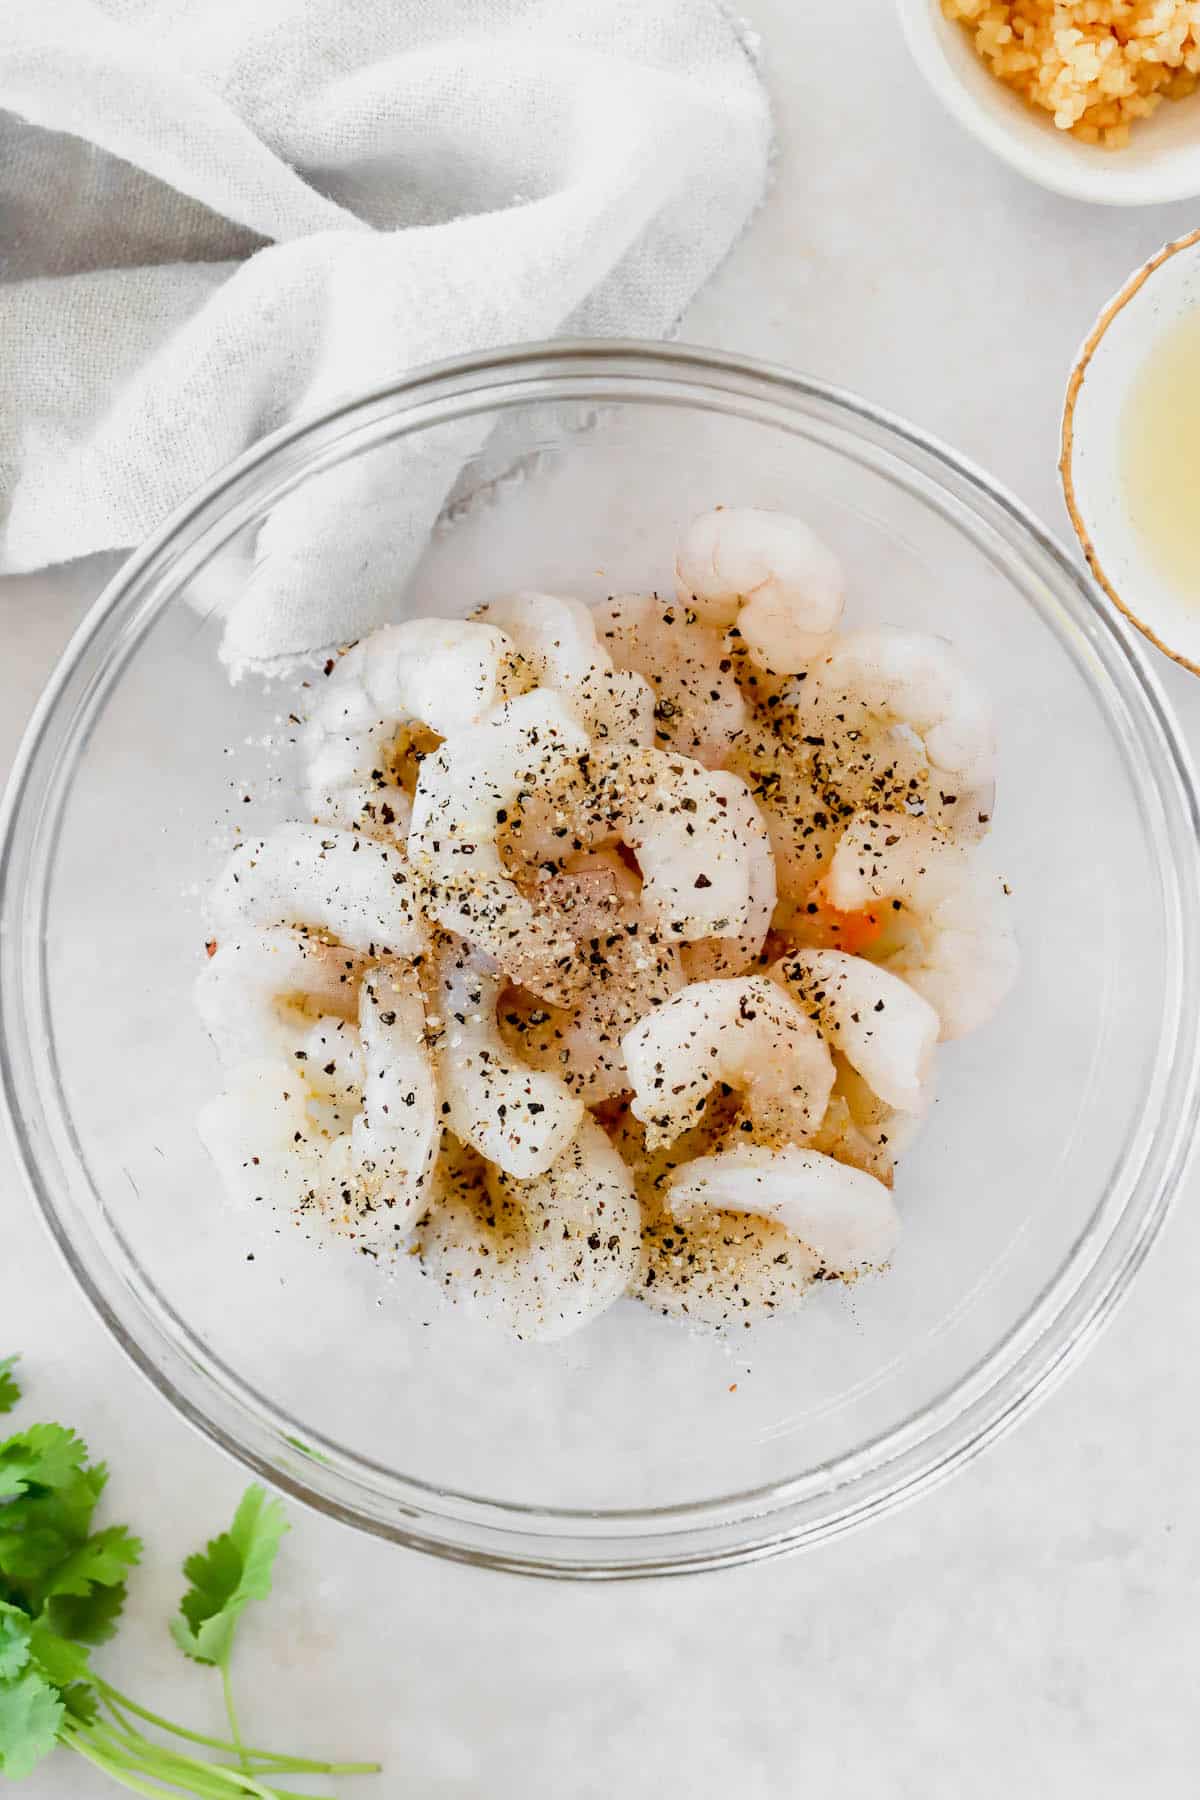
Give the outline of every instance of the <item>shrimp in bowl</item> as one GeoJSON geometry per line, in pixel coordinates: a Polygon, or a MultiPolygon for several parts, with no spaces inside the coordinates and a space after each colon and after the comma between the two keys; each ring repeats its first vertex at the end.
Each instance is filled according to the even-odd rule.
{"type": "Polygon", "coordinates": [[[577,595],[526,588],[478,601],[469,620],[404,620],[332,658],[299,738],[307,813],[237,842],[211,890],[197,1005],[222,1067],[221,1095],[203,1111],[200,1133],[234,1202],[266,1206],[383,1263],[404,1258],[447,1303],[516,1338],[555,1342],[630,1299],[691,1329],[737,1330],[803,1309],[813,1283],[899,1275],[906,1196],[902,1157],[933,1106],[939,1060],[1002,1006],[1019,968],[1009,888],[983,859],[997,788],[997,731],[985,693],[943,638],[842,621],[856,601],[839,556],[799,517],[721,506],[699,516],[641,594],[577,595]]]}

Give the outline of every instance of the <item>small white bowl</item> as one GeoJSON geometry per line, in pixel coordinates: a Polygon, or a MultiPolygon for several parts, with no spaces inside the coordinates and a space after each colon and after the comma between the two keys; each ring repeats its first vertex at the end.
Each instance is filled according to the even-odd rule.
{"type": "Polygon", "coordinates": [[[897,0],[898,12],[912,55],[937,95],[955,118],[982,143],[1028,178],[1058,193],[1095,203],[1133,206],[1168,202],[1200,195],[1200,93],[1175,103],[1165,100],[1149,119],[1135,121],[1128,146],[1115,150],[1087,144],[1053,126],[1053,121],[996,78],[976,52],[964,27],[945,18],[938,0],[897,0]]]}
{"type": "Polygon", "coordinates": [[[1102,310],[1076,357],[1068,385],[1063,415],[1060,471],[1067,510],[1093,572],[1108,596],[1160,650],[1194,673],[1200,673],[1200,608],[1166,581],[1139,536],[1127,502],[1121,466],[1125,434],[1123,416],[1129,393],[1153,347],[1179,318],[1200,306],[1200,230],[1168,244],[1132,276],[1102,310]]]}

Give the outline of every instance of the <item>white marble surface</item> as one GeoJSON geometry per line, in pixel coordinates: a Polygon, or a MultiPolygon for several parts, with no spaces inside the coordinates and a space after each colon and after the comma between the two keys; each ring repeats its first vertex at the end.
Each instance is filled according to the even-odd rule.
{"type": "MultiPolygon", "coordinates": [[[[1193,1177],[1127,1304],[1084,1364],[1028,1422],[933,1496],[853,1537],[800,1559],[680,1582],[588,1588],[526,1582],[426,1561],[297,1511],[273,1606],[247,1629],[240,1670],[254,1735],[384,1758],[385,1777],[342,1791],[442,1800],[650,1800],[782,1799],[801,1791],[853,1800],[1008,1800],[1015,1794],[1180,1800],[1195,1794],[1200,1754],[1200,1534],[1196,1529],[1200,1332],[1194,1274],[1200,1255],[1200,1178],[1193,1177]]],[[[744,244],[684,324],[687,338],[780,359],[857,389],[921,423],[990,467],[1057,529],[1064,528],[1054,471],[1059,400],[1071,353],[1096,307],[1147,252],[1196,223],[1200,205],[1127,213],[1085,208],[1028,187],[949,123],[910,69],[888,0],[741,0],[763,38],[781,140],[775,189],[744,244]]],[[[20,1348],[37,1413],[74,1420],[112,1463],[111,1516],[131,1518],[150,1540],[130,1623],[111,1656],[127,1686],[199,1720],[206,1682],[167,1647],[164,1624],[179,1558],[231,1508],[244,1477],[175,1418],[108,1340],[52,1254],[3,1150],[0,1352],[20,1348]]],[[[94,565],[0,586],[0,761],[6,763],[39,685],[103,572],[94,565]]],[[[110,1789],[61,1755],[25,1786],[31,1800],[86,1800],[110,1789]]],[[[1200,686],[1155,659],[1195,747],[1200,745],[1200,686]]]]}

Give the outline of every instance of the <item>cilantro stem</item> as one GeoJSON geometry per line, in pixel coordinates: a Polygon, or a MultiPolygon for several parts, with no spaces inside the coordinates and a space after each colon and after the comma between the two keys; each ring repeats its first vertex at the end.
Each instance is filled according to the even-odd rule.
{"type": "Polygon", "coordinates": [[[228,1660],[223,1660],[221,1664],[221,1680],[226,1713],[229,1723],[231,1736],[240,1765],[244,1770],[249,1767],[247,1753],[243,1743],[233,1698],[228,1660]]]}
{"type": "Polygon", "coordinates": [[[105,1766],[111,1769],[121,1769],[135,1776],[145,1776],[210,1800],[228,1800],[229,1793],[229,1772],[222,1773],[217,1766],[192,1757],[179,1755],[138,1736],[124,1741],[102,1723],[88,1728],[86,1735],[94,1751],[105,1759],[105,1766]]]}
{"type": "MultiPolygon", "coordinates": [[[[114,1703],[123,1711],[130,1713],[181,1739],[208,1747],[234,1752],[236,1747],[227,1740],[199,1733],[180,1726],[138,1704],[97,1674],[93,1673],[90,1678],[97,1689],[111,1709],[114,1703]]],[[[250,1755],[267,1754],[250,1751],[250,1755]]]]}
{"type": "Polygon", "coordinates": [[[314,1796],[267,1785],[242,1769],[171,1752],[135,1734],[125,1739],[108,1726],[98,1725],[87,1728],[69,1727],[60,1734],[61,1741],[74,1747],[89,1761],[133,1792],[157,1798],[167,1790],[180,1790],[198,1800],[235,1800],[236,1795],[252,1795],[257,1800],[333,1800],[333,1796],[314,1796]]]}
{"type": "MultiPolygon", "coordinates": [[[[139,1766],[125,1758],[117,1759],[109,1752],[91,1742],[91,1734],[70,1726],[60,1732],[60,1742],[68,1745],[111,1779],[127,1789],[153,1800],[160,1800],[166,1790],[183,1788],[183,1782],[171,1776],[156,1775],[152,1767],[146,1772],[155,1777],[156,1785],[152,1785],[131,1771],[139,1766]]],[[[191,1782],[189,1791],[200,1800],[215,1800],[226,1791],[202,1782],[191,1782]]],[[[205,1765],[196,1763],[197,1770],[205,1765]]]]}
{"type": "Polygon", "coordinates": [[[202,1732],[187,1732],[182,1724],[173,1724],[167,1719],[159,1719],[157,1712],[150,1712],[108,1684],[101,1676],[94,1676],[95,1687],[109,1712],[128,1737],[142,1738],[142,1733],[126,1719],[126,1712],[130,1712],[150,1724],[157,1724],[158,1729],[185,1740],[191,1744],[203,1744],[204,1750],[225,1750],[232,1758],[237,1748],[224,1737],[205,1737],[202,1732]]]}
{"type": "MultiPolygon", "coordinates": [[[[228,1740],[189,1730],[138,1704],[98,1675],[93,1674],[90,1678],[110,1711],[118,1714],[129,1713],[182,1740],[236,1755],[239,1747],[228,1740]]],[[[245,1755],[251,1763],[265,1764],[280,1772],[340,1775],[379,1773],[382,1766],[376,1762],[341,1762],[289,1756],[257,1747],[243,1746],[245,1755]]],[[[126,1730],[130,1729],[127,1722],[122,1720],[126,1730]]],[[[268,1771],[259,1769],[260,1774],[268,1771]]]]}
{"type": "Polygon", "coordinates": [[[259,1776],[272,1773],[291,1774],[353,1775],[380,1773],[383,1766],[377,1762],[333,1762],[283,1756],[278,1757],[266,1755],[260,1757],[248,1752],[254,1765],[252,1772],[259,1776]]]}
{"type": "Polygon", "coordinates": [[[88,1728],[91,1740],[104,1754],[113,1756],[122,1766],[150,1773],[162,1780],[173,1780],[179,1785],[201,1783],[208,1793],[226,1795],[231,1787],[243,1792],[260,1790],[265,1800],[271,1800],[271,1791],[243,1771],[228,1765],[209,1762],[157,1745],[137,1732],[98,1721],[88,1728]]]}
{"type": "MultiPolygon", "coordinates": [[[[210,1736],[184,1728],[138,1704],[94,1672],[90,1678],[110,1708],[115,1703],[123,1710],[183,1740],[236,1754],[236,1746],[228,1740],[210,1736]]],[[[247,1750],[249,1756],[272,1756],[273,1753],[247,1750]]]]}
{"type": "Polygon", "coordinates": [[[206,1782],[216,1792],[224,1793],[233,1766],[209,1762],[159,1745],[131,1727],[117,1714],[119,1727],[99,1720],[91,1728],[93,1740],[112,1750],[130,1766],[140,1768],[152,1762],[160,1778],[167,1779],[167,1770],[183,1770],[191,1778],[196,1771],[201,1771],[206,1782]]]}

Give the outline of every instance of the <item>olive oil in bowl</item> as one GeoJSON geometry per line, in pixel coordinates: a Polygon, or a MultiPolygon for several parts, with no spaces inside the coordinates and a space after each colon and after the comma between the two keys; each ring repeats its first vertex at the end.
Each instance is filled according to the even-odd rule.
{"type": "Polygon", "coordinates": [[[1153,346],[1131,384],[1121,417],[1121,473],[1126,504],[1146,555],[1161,578],[1185,598],[1200,604],[1200,303],[1176,319],[1153,346]]]}

